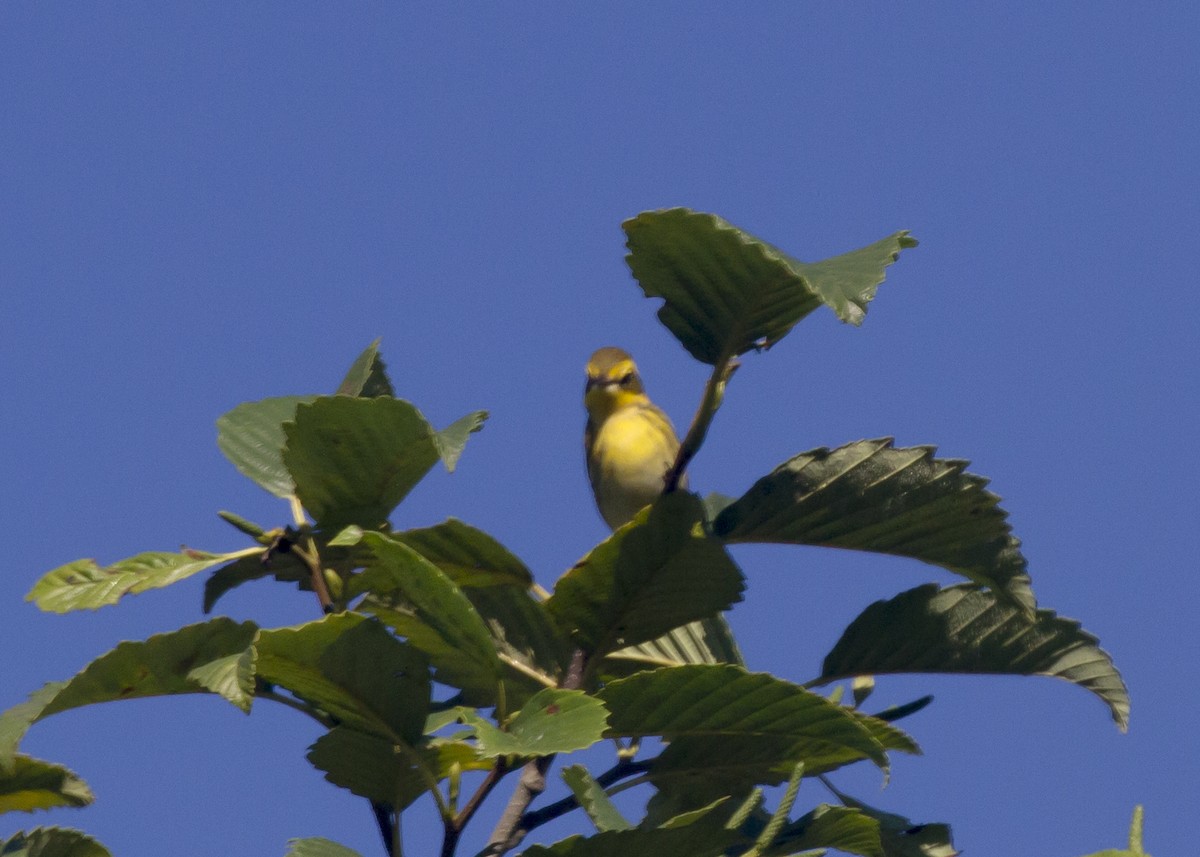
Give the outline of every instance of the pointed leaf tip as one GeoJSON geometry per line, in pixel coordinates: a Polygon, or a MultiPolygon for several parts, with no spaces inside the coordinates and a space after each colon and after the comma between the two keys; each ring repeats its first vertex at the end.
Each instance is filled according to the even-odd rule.
{"type": "Polygon", "coordinates": [[[896,448],[891,437],[858,441],[833,450],[823,447],[797,455],[754,484],[743,496],[723,509],[713,522],[713,531],[728,543],[751,542],[800,544],[854,549],[908,557],[943,567],[996,590],[1029,613],[1035,606],[1024,559],[997,495],[985,489],[989,481],[966,471],[967,461],[935,458],[932,446],[896,448]]]}
{"type": "Polygon", "coordinates": [[[1130,705],[1128,692],[1109,655],[1100,648],[1096,638],[1082,629],[1079,623],[1040,608],[1032,616],[992,592],[967,583],[940,589],[936,584],[927,584],[871,605],[853,621],[825,660],[821,675],[824,681],[864,674],[927,673],[1042,675],[1064,679],[1093,693],[1107,705],[1114,721],[1123,732],[1127,728],[1130,705]]]}
{"type": "Polygon", "coordinates": [[[895,261],[901,249],[917,245],[907,232],[900,232],[858,250],[816,263],[803,263],[712,214],[677,208],[642,213],[622,224],[627,235],[628,265],[646,296],[664,298],[657,315],[695,358],[711,365],[753,349],[769,348],[787,334],[798,321],[823,304],[830,306],[844,322],[860,323],[879,283],[884,280],[884,269],[895,261]]]}

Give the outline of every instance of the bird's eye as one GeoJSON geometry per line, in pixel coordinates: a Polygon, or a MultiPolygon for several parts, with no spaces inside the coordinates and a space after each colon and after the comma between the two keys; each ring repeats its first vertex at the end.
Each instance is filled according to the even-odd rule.
{"type": "Polygon", "coordinates": [[[619,382],[621,386],[630,386],[635,381],[635,374],[633,371],[629,371],[622,376],[619,382]]]}

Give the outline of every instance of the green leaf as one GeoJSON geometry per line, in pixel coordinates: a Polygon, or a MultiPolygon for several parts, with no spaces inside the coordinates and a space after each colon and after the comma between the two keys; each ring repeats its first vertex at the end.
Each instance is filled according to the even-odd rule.
{"type": "Polygon", "coordinates": [[[484,759],[466,742],[443,742],[433,746],[417,746],[396,743],[389,739],[339,725],[318,739],[309,749],[307,759],[323,773],[328,781],[357,795],[400,811],[407,807],[448,775],[452,766],[456,765],[462,770],[483,770],[491,767],[491,762],[484,759]]]}
{"type": "Polygon", "coordinates": [[[857,811],[879,823],[879,839],[884,857],[956,857],[959,852],[953,847],[951,830],[948,825],[937,823],[914,824],[909,818],[876,809],[841,792],[827,782],[826,786],[849,808],[857,811]]]}
{"type": "Polygon", "coordinates": [[[436,566],[460,587],[492,586],[502,584],[527,588],[533,584],[532,574],[525,564],[490,535],[457,519],[451,518],[435,526],[390,534],[389,537],[410,547],[436,566]]]}
{"type": "Polygon", "coordinates": [[[1125,849],[1107,849],[1085,856],[1088,857],[1150,857],[1143,847],[1143,823],[1144,811],[1142,805],[1138,805],[1134,808],[1129,837],[1129,847],[1125,849]]]}
{"type": "Polygon", "coordinates": [[[414,406],[402,400],[386,397],[368,399],[333,396],[320,398],[297,407],[294,419],[283,427],[287,442],[282,459],[295,482],[297,495],[315,520],[327,529],[336,529],[352,523],[370,529],[382,526],[387,517],[440,458],[452,464],[446,456],[452,452],[454,460],[462,448],[439,436],[414,406]]]}
{"type": "Polygon", "coordinates": [[[712,365],[755,348],[769,348],[787,334],[796,323],[824,303],[831,307],[843,321],[859,324],[887,266],[894,262],[900,251],[917,243],[903,231],[856,251],[813,264],[802,263],[714,215],[678,208],[642,213],[622,224],[627,236],[627,263],[646,296],[665,299],[657,316],[695,358],[712,365]]]}
{"type": "Polygon", "coordinates": [[[847,807],[821,804],[805,815],[783,828],[770,847],[763,851],[762,857],[785,857],[804,851],[821,848],[832,848],[843,852],[871,857],[885,857],[881,834],[880,822],[860,810],[847,807]]]}
{"type": "Polygon", "coordinates": [[[680,855],[691,857],[720,857],[730,845],[737,841],[737,836],[731,832],[700,823],[680,827],[651,829],[608,830],[586,838],[576,835],[547,847],[536,845],[522,852],[523,857],[662,857],[680,855]]]}
{"type": "Polygon", "coordinates": [[[612,653],[607,658],[604,671],[608,677],[621,677],[638,671],[666,666],[725,663],[745,665],[727,621],[721,614],[683,625],[656,639],[612,653]]]}
{"type": "Polygon", "coordinates": [[[395,392],[386,372],[386,367],[378,352],[379,339],[375,339],[355,361],[337,390],[336,394],[354,397],[371,398],[382,396],[394,396],[395,392]]]}
{"type": "Polygon", "coordinates": [[[464,587],[463,592],[487,626],[496,652],[501,656],[504,668],[506,698],[510,706],[518,705],[543,686],[554,686],[566,671],[574,649],[560,632],[541,601],[535,599],[529,591],[516,586],[464,587]]]}
{"type": "Polygon", "coordinates": [[[890,438],[855,442],[831,451],[824,447],[795,456],[758,481],[748,492],[718,515],[713,524],[715,533],[729,543],[766,542],[840,547],[910,557],[945,568],[998,591],[1030,612],[1035,606],[1024,559],[996,495],[985,489],[987,479],[965,472],[966,461],[933,458],[933,447],[894,448],[890,438]]]}
{"type": "Polygon", "coordinates": [[[31,694],[27,701],[12,707],[0,714],[0,773],[9,774],[15,772],[17,747],[30,726],[38,719],[47,706],[69,682],[51,682],[31,694]]]}
{"type": "Polygon", "coordinates": [[[602,787],[581,764],[565,767],[561,772],[561,776],[576,798],[580,806],[592,821],[598,831],[631,829],[633,825],[624,818],[602,787]]]}
{"type": "Polygon", "coordinates": [[[271,398],[239,405],[217,420],[219,448],[238,470],[275,496],[287,497],[295,493],[294,481],[283,464],[282,453],[285,441],[283,423],[292,419],[299,404],[311,402],[319,397],[310,395],[271,398]]]}
{"type": "Polygon", "coordinates": [[[824,661],[821,683],[860,674],[923,673],[1044,675],[1064,679],[1096,694],[1109,708],[1114,720],[1123,731],[1127,728],[1130,703],[1127,690],[1109,655],[1100,648],[1095,637],[1082,630],[1079,623],[1042,609],[1032,616],[999,599],[996,594],[965,583],[943,589],[931,583],[871,605],[853,621],[824,661]]]}
{"type": "Polygon", "coordinates": [[[480,431],[489,414],[486,410],[478,410],[464,416],[445,428],[435,433],[434,441],[443,464],[448,472],[453,472],[471,434],[480,431]]]}
{"type": "Polygon", "coordinates": [[[35,810],[59,807],[83,807],[93,802],[94,797],[84,781],[65,767],[18,753],[13,759],[10,770],[0,771],[0,813],[15,811],[31,812],[35,810]]]}
{"type": "Polygon", "coordinates": [[[362,857],[358,852],[330,840],[319,837],[306,838],[289,840],[289,849],[285,857],[362,857]]]}
{"type": "Polygon", "coordinates": [[[365,602],[362,608],[373,613],[428,656],[436,671],[437,680],[465,691],[473,701],[488,705],[496,700],[502,668],[489,631],[469,600],[448,576],[410,547],[378,533],[364,533],[364,542],[374,551],[374,558],[363,572],[351,581],[350,594],[366,588],[385,603],[390,596],[399,596],[400,601],[389,609],[376,600],[365,602]]]}
{"type": "Polygon", "coordinates": [[[226,618],[219,618],[134,642],[124,642],[94,661],[69,681],[48,685],[31,696],[30,700],[0,715],[0,766],[7,770],[19,741],[31,724],[55,713],[100,702],[168,695],[209,692],[218,693],[243,710],[248,710],[253,684],[242,683],[247,675],[236,665],[236,659],[249,645],[257,629],[253,623],[236,623],[226,618]]]}
{"type": "Polygon", "coordinates": [[[181,553],[145,552],[101,568],[93,559],[80,559],[50,571],[40,579],[26,597],[44,611],[62,613],[84,609],[93,609],[117,603],[125,594],[138,594],[147,590],[165,587],[212,567],[229,561],[230,554],[214,555],[195,552],[181,553]]]}
{"type": "Polygon", "coordinates": [[[741,599],[743,576],[718,541],[703,535],[698,526],[704,512],[697,496],[678,491],[661,498],[595,548],[560,579],[546,607],[562,629],[593,657],[652,640],[682,625],[720,613],[741,599]]]}
{"type": "MultiPolygon", "coordinates": [[[[264,548],[263,552],[241,557],[217,569],[205,581],[203,605],[204,612],[211,612],[217,601],[231,590],[247,582],[269,577],[279,582],[295,583],[301,591],[312,591],[311,570],[291,551],[272,551],[268,556],[264,548]]],[[[370,552],[351,543],[336,544],[324,534],[317,532],[314,536],[323,567],[347,576],[361,565],[370,552]]]]}
{"type": "Polygon", "coordinates": [[[357,614],[341,613],[292,628],[261,631],[254,645],[257,675],[264,680],[284,688],[334,717],[339,723],[398,742],[419,743],[430,704],[430,685],[427,665],[420,654],[391,635],[379,623],[357,614]]]}
{"type": "Polygon", "coordinates": [[[7,839],[0,842],[0,854],[4,857],[111,857],[110,852],[94,839],[76,830],[54,827],[32,829],[28,833],[19,832],[7,839]]]}
{"type": "Polygon", "coordinates": [[[750,673],[732,665],[691,665],[644,672],[607,684],[597,695],[611,711],[609,736],[635,737],[659,735],[671,742],[652,765],[648,776],[662,790],[676,790],[689,796],[674,811],[694,808],[723,795],[761,784],[775,784],[786,780],[797,763],[803,761],[810,776],[865,758],[885,767],[885,746],[859,715],[802,688],[763,673],[750,673]]]}
{"type": "Polygon", "coordinates": [[[485,757],[509,756],[542,756],[584,749],[601,740],[607,725],[608,711],[599,700],[580,691],[546,688],[536,694],[506,723],[503,731],[484,719],[466,712],[464,722],[475,731],[480,754],[485,757]]]}
{"type": "Polygon", "coordinates": [[[789,778],[788,785],[780,799],[779,803],[756,838],[754,847],[747,853],[748,857],[763,857],[765,852],[776,840],[787,821],[796,800],[804,773],[804,762],[798,762],[794,768],[789,778]]]}
{"type": "Polygon", "coordinates": [[[229,591],[247,582],[268,577],[295,582],[311,581],[311,573],[303,563],[290,553],[273,553],[269,562],[263,562],[263,554],[242,557],[219,568],[205,580],[202,609],[205,614],[210,613],[218,600],[229,591]]]}

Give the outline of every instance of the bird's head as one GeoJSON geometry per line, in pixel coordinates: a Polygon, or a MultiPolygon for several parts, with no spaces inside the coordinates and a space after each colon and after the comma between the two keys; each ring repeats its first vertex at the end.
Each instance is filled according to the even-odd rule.
{"type": "Polygon", "coordinates": [[[597,350],[588,361],[585,391],[585,404],[591,417],[596,420],[602,420],[614,411],[628,405],[646,401],[645,391],[635,363],[630,355],[622,349],[609,346],[597,350]]]}

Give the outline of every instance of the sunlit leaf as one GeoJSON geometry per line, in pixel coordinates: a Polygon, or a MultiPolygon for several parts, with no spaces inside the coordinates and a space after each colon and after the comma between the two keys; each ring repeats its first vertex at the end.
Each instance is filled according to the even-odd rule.
{"type": "Polygon", "coordinates": [[[238,470],[271,493],[279,497],[286,497],[294,493],[294,483],[282,460],[282,452],[285,441],[283,423],[292,419],[299,404],[314,401],[317,395],[277,397],[241,404],[218,419],[217,423],[219,448],[238,470]]]}
{"type": "MultiPolygon", "coordinates": [[[[439,459],[449,462],[448,455],[456,459],[462,447],[439,436],[413,404],[386,396],[371,399],[330,396],[297,406],[294,419],[283,426],[287,444],[282,458],[296,485],[295,492],[316,522],[332,530],[350,524],[376,529],[439,459]]],[[[453,435],[464,443],[467,432],[453,435]]]]}
{"type": "Polygon", "coordinates": [[[797,322],[823,304],[830,306],[844,322],[861,323],[867,304],[901,250],[917,243],[904,231],[852,252],[816,263],[804,264],[714,215],[678,208],[643,213],[622,224],[627,236],[627,263],[646,296],[665,299],[657,316],[695,358],[711,365],[755,348],[769,347],[789,332],[797,322]]]}
{"type": "Polygon", "coordinates": [[[35,810],[59,807],[81,807],[92,803],[94,797],[84,781],[66,767],[17,753],[8,770],[0,770],[0,813],[15,811],[31,812],[35,810]]]}
{"type": "Polygon", "coordinates": [[[612,653],[607,657],[603,673],[610,677],[621,677],[637,671],[665,666],[724,663],[743,665],[742,657],[727,621],[721,614],[683,625],[656,639],[612,653]]]}
{"type": "Polygon", "coordinates": [[[1115,722],[1124,731],[1128,723],[1130,697],[1109,655],[1100,648],[1095,637],[1082,630],[1079,623],[1039,609],[1033,617],[998,598],[995,593],[967,584],[941,588],[931,583],[905,592],[889,600],[875,602],[854,620],[825,660],[821,678],[828,681],[859,674],[917,673],[983,673],[1051,676],[1064,679],[1095,693],[1109,708],[1115,722]]]}
{"type": "Polygon", "coordinates": [[[507,722],[502,730],[481,717],[467,715],[466,725],[474,729],[481,755],[490,757],[511,755],[528,756],[570,752],[588,747],[600,740],[606,729],[608,712],[599,700],[580,691],[547,688],[537,693],[507,722]]]}
{"type": "Polygon", "coordinates": [[[582,765],[574,765],[563,768],[561,776],[576,798],[580,806],[592,821],[598,831],[630,829],[633,825],[625,819],[601,786],[582,765]]]}
{"type": "Polygon", "coordinates": [[[367,398],[373,398],[381,396],[394,396],[395,392],[386,372],[386,367],[378,352],[379,339],[375,339],[356,359],[336,391],[338,395],[367,398]]]}
{"type": "Polygon", "coordinates": [[[1028,610],[1035,608],[1025,562],[997,496],[986,489],[987,479],[966,472],[967,461],[934,458],[933,447],[893,448],[892,439],[863,440],[832,450],[821,448],[795,456],[758,481],[748,492],[719,514],[713,524],[714,532],[729,543],[766,542],[840,547],[910,557],[946,568],[996,590],[1028,610]]]}
{"type": "Polygon", "coordinates": [[[448,472],[453,472],[471,434],[480,431],[489,415],[487,411],[479,410],[463,416],[447,427],[435,433],[434,441],[443,464],[448,472]]]}
{"type": "Polygon", "coordinates": [[[93,609],[117,603],[121,597],[171,585],[212,567],[229,561],[229,555],[214,555],[195,552],[180,553],[146,552],[103,567],[91,559],[81,559],[50,571],[40,579],[26,597],[44,611],[62,613],[84,609],[93,609]]]}

